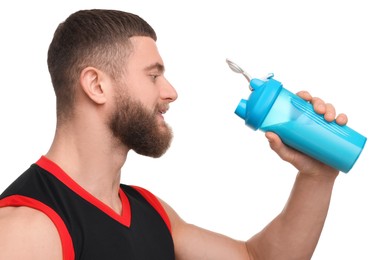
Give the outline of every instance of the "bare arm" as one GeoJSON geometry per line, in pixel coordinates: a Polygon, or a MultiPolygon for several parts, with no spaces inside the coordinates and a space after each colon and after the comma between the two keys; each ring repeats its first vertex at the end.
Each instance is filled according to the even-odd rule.
{"type": "Polygon", "coordinates": [[[19,259],[30,260],[43,259],[58,260],[62,259],[62,252],[60,239],[57,230],[52,222],[45,214],[33,209],[25,207],[5,207],[0,209],[0,259],[19,259]]]}
{"type": "Polygon", "coordinates": [[[299,172],[289,198],[284,209],[272,222],[259,233],[252,237],[247,243],[248,249],[255,260],[256,259],[310,259],[315,249],[324,225],[330,202],[333,185],[337,175],[334,169],[324,170],[324,174],[318,176],[312,175],[308,172],[299,172]]]}
{"type": "MultiPolygon", "coordinates": [[[[175,251],[177,259],[195,260],[202,259],[223,259],[227,260],[266,259],[310,259],[316,247],[326,219],[334,183],[338,175],[338,171],[284,145],[275,133],[265,133],[271,148],[284,160],[292,164],[298,171],[297,177],[286,205],[279,215],[261,231],[245,242],[232,239],[225,236],[208,231],[184,222],[166,203],[162,202],[171,220],[173,237],[175,245],[175,251]]],[[[297,94],[312,103],[316,112],[324,115],[326,120],[331,121],[335,120],[342,125],[347,123],[347,118],[343,113],[336,117],[335,108],[318,98],[313,98],[308,92],[301,92],[297,94]]]]}
{"type": "Polygon", "coordinates": [[[183,221],[173,209],[163,201],[161,199],[160,201],[168,214],[171,222],[172,234],[174,242],[175,254],[176,260],[185,260],[222,259],[226,260],[233,259],[245,260],[249,258],[246,247],[245,242],[236,240],[220,234],[209,231],[183,221]]]}

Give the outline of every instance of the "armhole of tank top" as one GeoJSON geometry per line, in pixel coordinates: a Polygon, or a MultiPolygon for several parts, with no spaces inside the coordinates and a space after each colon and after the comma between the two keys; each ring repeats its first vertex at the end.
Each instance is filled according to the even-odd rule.
{"type": "Polygon", "coordinates": [[[130,187],[134,188],[137,191],[151,204],[153,208],[157,211],[164,221],[170,233],[171,233],[171,226],[169,218],[164,208],[156,196],[146,189],[138,186],[131,185],[130,187]]]}
{"type": "Polygon", "coordinates": [[[45,204],[35,199],[28,197],[20,195],[11,195],[0,200],[0,207],[8,207],[6,206],[17,207],[22,206],[32,208],[37,210],[43,213],[48,216],[55,226],[59,234],[61,242],[62,250],[63,260],[74,260],[75,258],[73,243],[72,239],[64,222],[58,214],[51,208],[45,204]]]}

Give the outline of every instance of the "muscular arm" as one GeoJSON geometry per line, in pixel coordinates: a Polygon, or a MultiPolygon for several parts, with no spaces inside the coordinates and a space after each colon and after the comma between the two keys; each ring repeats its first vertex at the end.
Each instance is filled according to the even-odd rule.
{"type": "Polygon", "coordinates": [[[248,259],[275,259],[279,260],[288,259],[310,259],[314,251],[320,236],[327,215],[332,189],[336,174],[329,172],[330,176],[326,176],[322,179],[301,173],[298,174],[289,199],[281,213],[268,225],[261,231],[245,242],[232,239],[223,235],[212,232],[184,222],[166,203],[162,202],[171,220],[176,256],[178,260],[205,259],[245,260],[248,259]]]}
{"type": "Polygon", "coordinates": [[[25,207],[5,207],[0,209],[0,259],[19,259],[30,260],[43,259],[58,260],[62,259],[62,254],[61,245],[58,233],[54,225],[46,215],[36,210],[25,207]]]}
{"type": "Polygon", "coordinates": [[[171,223],[173,240],[174,240],[175,256],[177,260],[224,259],[224,260],[235,259],[245,260],[249,259],[248,256],[245,242],[235,240],[226,236],[206,230],[191,224],[184,222],[172,208],[162,200],[160,200],[170,219],[171,223]]]}
{"type": "MultiPolygon", "coordinates": [[[[277,216],[262,230],[247,241],[239,241],[203,229],[186,223],[166,203],[162,201],[171,221],[173,238],[175,245],[175,251],[177,259],[195,260],[206,259],[244,260],[249,259],[275,259],[279,260],[288,259],[310,259],[315,249],[321,234],[326,218],[329,207],[333,186],[338,175],[338,171],[296,151],[284,145],[275,133],[265,133],[271,148],[283,159],[299,170],[289,198],[281,213],[277,216]]],[[[306,100],[312,102],[314,109],[317,113],[324,114],[325,119],[329,121],[336,119],[336,122],[342,125],[347,123],[347,118],[343,113],[336,117],[334,107],[318,98],[313,98],[308,92],[300,92],[299,95],[306,100]]]]}
{"type": "Polygon", "coordinates": [[[326,218],[330,202],[333,185],[338,172],[324,165],[327,170],[324,169],[324,173],[317,175],[313,173],[299,172],[289,198],[282,212],[267,226],[260,232],[247,241],[247,245],[250,255],[255,259],[311,259],[322,231],[326,218]]]}

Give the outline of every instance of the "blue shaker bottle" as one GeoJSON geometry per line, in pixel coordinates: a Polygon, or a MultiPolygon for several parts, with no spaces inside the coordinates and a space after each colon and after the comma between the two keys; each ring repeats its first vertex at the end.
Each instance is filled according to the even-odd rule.
{"type": "Polygon", "coordinates": [[[284,88],[281,83],[273,79],[273,74],[270,74],[267,78],[262,80],[254,78],[250,80],[250,88],[252,91],[248,100],[242,99],[239,103],[235,111],[238,116],[245,120],[246,125],[255,130],[259,129],[264,132],[270,131],[278,134],[281,139],[285,144],[310,156],[345,173],[349,172],[357,160],[363,149],[367,138],[345,125],[341,126],[334,122],[327,122],[322,115],[317,114],[313,109],[312,105],[308,102],[284,88]]]}

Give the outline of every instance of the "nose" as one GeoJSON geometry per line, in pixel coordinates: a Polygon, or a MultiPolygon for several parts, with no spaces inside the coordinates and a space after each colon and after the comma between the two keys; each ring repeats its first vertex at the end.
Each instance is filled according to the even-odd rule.
{"type": "Polygon", "coordinates": [[[165,85],[164,83],[161,89],[161,97],[163,100],[167,100],[170,102],[172,102],[176,100],[178,96],[178,94],[176,90],[170,83],[166,78],[165,81],[165,85]]]}

